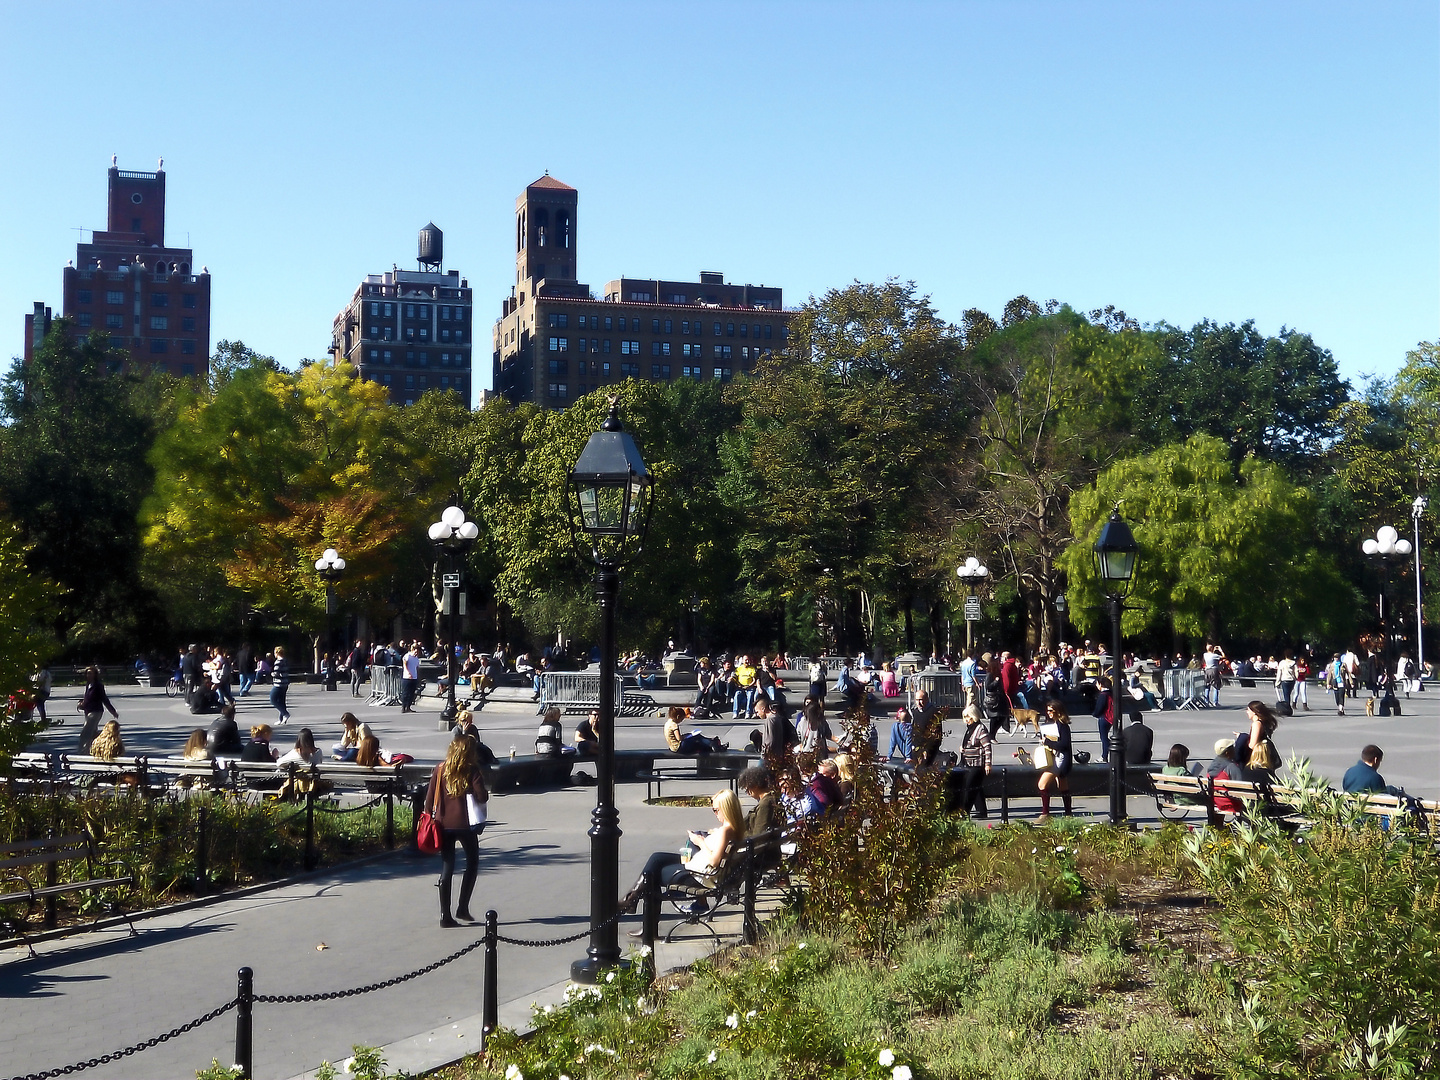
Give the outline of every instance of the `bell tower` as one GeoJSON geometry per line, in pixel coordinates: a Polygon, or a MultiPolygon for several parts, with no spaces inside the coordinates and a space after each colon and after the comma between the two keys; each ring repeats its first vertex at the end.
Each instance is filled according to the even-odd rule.
{"type": "Polygon", "coordinates": [[[528,281],[545,279],[572,282],[576,280],[576,215],[578,200],[578,191],[547,174],[529,185],[517,200],[515,225],[517,285],[522,286],[528,281]]]}

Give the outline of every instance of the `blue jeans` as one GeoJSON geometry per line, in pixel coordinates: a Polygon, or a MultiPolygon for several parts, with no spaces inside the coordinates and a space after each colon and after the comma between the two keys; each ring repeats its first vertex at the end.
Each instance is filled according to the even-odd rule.
{"type": "Polygon", "coordinates": [[[733,710],[735,718],[739,718],[743,715],[753,713],[756,697],[756,688],[752,686],[748,688],[740,688],[736,690],[733,702],[733,710]]]}
{"type": "Polygon", "coordinates": [[[239,680],[239,694],[243,696],[248,694],[254,682],[254,674],[241,673],[239,680]]]}
{"type": "Polygon", "coordinates": [[[288,685],[273,685],[269,697],[271,706],[277,709],[279,713],[279,718],[282,723],[289,720],[290,714],[286,704],[288,685]]]}

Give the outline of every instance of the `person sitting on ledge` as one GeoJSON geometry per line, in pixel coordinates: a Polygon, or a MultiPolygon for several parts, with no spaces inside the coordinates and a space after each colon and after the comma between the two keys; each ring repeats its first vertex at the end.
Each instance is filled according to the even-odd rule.
{"type": "Polygon", "coordinates": [[[600,752],[599,733],[601,729],[601,720],[599,710],[591,710],[587,718],[577,726],[574,737],[578,756],[590,758],[597,757],[600,752]]]}
{"type": "Polygon", "coordinates": [[[112,761],[124,754],[124,747],[120,732],[120,726],[117,719],[110,719],[104,726],[92,743],[89,749],[90,756],[103,760],[112,761]]]}

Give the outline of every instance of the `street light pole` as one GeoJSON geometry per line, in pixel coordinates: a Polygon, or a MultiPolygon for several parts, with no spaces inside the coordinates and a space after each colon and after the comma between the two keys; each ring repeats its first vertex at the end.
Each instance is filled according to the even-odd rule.
{"type": "Polygon", "coordinates": [[[1414,525],[1414,550],[1416,597],[1416,624],[1417,630],[1415,658],[1417,677],[1423,677],[1423,608],[1420,543],[1420,521],[1428,506],[1428,499],[1423,495],[1417,495],[1412,504],[1412,517],[1414,525]]]}
{"type": "Polygon", "coordinates": [[[442,556],[445,562],[445,569],[441,584],[443,592],[442,610],[448,612],[450,637],[447,643],[447,690],[446,703],[441,712],[441,723],[447,729],[454,725],[458,711],[456,696],[458,673],[456,650],[458,639],[459,602],[463,568],[463,557],[478,537],[478,525],[467,519],[464,510],[454,504],[443,510],[440,520],[430,525],[428,533],[438,555],[442,556]]]}
{"type": "Polygon", "coordinates": [[[631,436],[622,429],[615,398],[611,398],[609,415],[598,432],[593,433],[567,479],[567,501],[572,539],[578,549],[587,550],[596,567],[596,594],[601,614],[599,709],[600,725],[596,804],[591,821],[591,895],[590,942],[585,957],[572,963],[571,978],[578,983],[596,983],[604,970],[621,962],[618,944],[619,841],[622,834],[614,798],[615,673],[616,663],[615,610],[619,587],[619,568],[641,553],[653,504],[653,480],[631,436]]]}
{"type": "Polygon", "coordinates": [[[336,613],[335,584],[340,580],[347,565],[346,561],[333,547],[326,549],[314,565],[317,572],[325,583],[326,593],[325,653],[329,652],[333,642],[332,618],[336,613]]]}
{"type": "Polygon", "coordinates": [[[971,556],[957,569],[957,575],[965,584],[967,591],[965,614],[967,637],[967,656],[971,654],[974,648],[973,635],[973,626],[979,614],[972,614],[978,604],[978,599],[975,595],[975,590],[989,575],[988,568],[979,562],[978,558],[971,556]],[[970,604],[973,599],[977,601],[977,605],[970,604]]]}
{"type": "Polygon", "coordinates": [[[1138,546],[1128,526],[1120,516],[1117,503],[1101,530],[1093,549],[1098,577],[1108,591],[1108,603],[1112,627],[1112,652],[1111,703],[1114,714],[1111,733],[1110,823],[1118,827],[1126,820],[1127,814],[1124,781],[1124,737],[1121,695],[1126,689],[1121,635],[1124,599],[1132,581],[1138,553],[1138,546]]]}
{"type": "MultiPolygon", "coordinates": [[[[1399,536],[1398,531],[1387,524],[1376,531],[1376,537],[1364,539],[1361,549],[1367,556],[1380,559],[1384,569],[1378,608],[1381,630],[1383,637],[1381,652],[1382,663],[1388,663],[1387,656],[1390,644],[1395,635],[1386,614],[1386,595],[1388,591],[1391,558],[1409,556],[1414,549],[1409,541],[1399,536]]],[[[1418,536],[1418,516],[1416,526],[1418,536]]]]}

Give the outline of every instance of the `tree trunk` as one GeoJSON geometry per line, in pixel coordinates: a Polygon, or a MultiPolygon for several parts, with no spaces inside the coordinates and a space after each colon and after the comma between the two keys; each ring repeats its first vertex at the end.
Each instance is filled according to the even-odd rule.
{"type": "Polygon", "coordinates": [[[907,652],[915,652],[915,638],[913,614],[914,596],[906,596],[905,601],[904,615],[905,619],[905,646],[907,652]]]}

